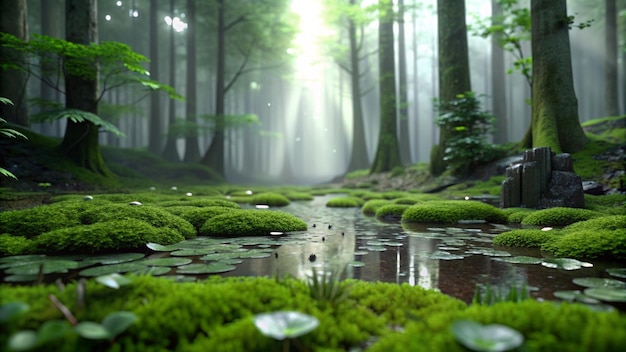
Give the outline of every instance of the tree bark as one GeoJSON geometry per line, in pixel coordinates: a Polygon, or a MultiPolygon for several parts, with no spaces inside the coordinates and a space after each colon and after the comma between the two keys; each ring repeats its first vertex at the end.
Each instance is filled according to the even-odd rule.
{"type": "MultiPolygon", "coordinates": [[[[65,154],[80,166],[107,177],[113,177],[105,164],[99,149],[99,128],[89,121],[79,122],[67,121],[67,127],[60,148],[65,154]]],[[[70,42],[86,45],[98,42],[97,29],[97,0],[66,0],[66,39],[70,42]]],[[[65,74],[66,107],[70,109],[78,109],[98,115],[98,83],[97,66],[94,64],[89,78],[65,74]]]]}
{"type": "MultiPolygon", "coordinates": [[[[508,124],[506,92],[506,72],[504,51],[500,45],[500,41],[502,37],[501,33],[495,32],[491,37],[491,54],[492,62],[491,66],[492,100],[492,112],[496,119],[495,126],[494,143],[499,144],[504,144],[508,142],[508,124]]],[[[492,0],[492,25],[497,25],[501,24],[502,8],[497,0],[492,0]]]]}
{"type": "MultiPolygon", "coordinates": [[[[194,124],[197,123],[197,93],[196,88],[197,84],[196,59],[196,14],[196,0],[187,0],[187,21],[188,25],[187,32],[187,69],[186,92],[186,117],[187,121],[194,124]]],[[[198,134],[186,135],[185,144],[185,152],[184,161],[188,163],[197,163],[200,159],[200,153],[198,139],[198,134]]]]}
{"type": "MultiPolygon", "coordinates": [[[[56,38],[63,38],[64,3],[62,0],[41,0],[41,33],[44,35],[56,38]]],[[[46,84],[40,84],[40,94],[42,100],[56,103],[60,103],[61,99],[59,91],[46,84]]],[[[52,136],[60,136],[62,132],[60,125],[62,121],[55,121],[41,124],[42,134],[52,136]]],[[[49,64],[47,65],[42,65],[42,69],[52,71],[54,68],[49,64]]]]}
{"type": "MultiPolygon", "coordinates": [[[[471,91],[467,38],[467,31],[465,15],[465,1],[453,0],[438,0],[437,4],[438,12],[438,50],[439,72],[439,101],[444,102],[453,100],[459,94],[471,91]]],[[[430,158],[430,168],[431,174],[436,176],[441,174],[447,169],[447,164],[444,160],[445,148],[450,131],[445,128],[440,127],[439,145],[432,146],[430,158]]]]}
{"type": "Polygon", "coordinates": [[[615,116],[619,114],[618,89],[618,80],[617,59],[618,55],[617,34],[617,21],[616,0],[605,0],[605,37],[606,45],[605,68],[605,107],[607,116],[615,116]]]}
{"type": "Polygon", "coordinates": [[[393,29],[394,25],[393,0],[379,0],[379,7],[381,12],[379,22],[379,56],[380,118],[380,129],[377,149],[374,161],[369,173],[377,173],[389,171],[396,167],[402,167],[399,150],[396,119],[397,107],[395,67],[394,40],[394,34],[393,29]]]}
{"type": "MultiPolygon", "coordinates": [[[[176,64],[175,35],[175,31],[173,22],[174,16],[174,0],[170,0],[170,15],[172,19],[172,23],[170,27],[170,50],[169,54],[170,58],[169,65],[169,81],[171,87],[175,88],[176,84],[176,64]]],[[[171,162],[179,162],[180,158],[177,149],[176,137],[172,133],[168,133],[166,143],[162,154],[164,159],[171,162]]],[[[170,127],[174,125],[176,121],[176,114],[175,101],[171,98],[169,101],[168,117],[169,125],[170,127]]]]}
{"type": "MultiPolygon", "coordinates": [[[[16,70],[9,69],[7,70],[0,70],[0,97],[8,98],[12,101],[14,105],[0,104],[0,116],[9,122],[28,127],[30,125],[28,117],[26,86],[27,82],[27,75],[23,72],[16,70]]],[[[23,40],[28,40],[27,10],[27,0],[0,1],[0,31],[11,34],[23,40]]],[[[23,62],[23,54],[10,49],[0,47],[0,56],[19,62],[23,62]]]]}
{"type": "MultiPolygon", "coordinates": [[[[161,155],[163,148],[164,123],[163,123],[160,105],[160,92],[155,91],[150,93],[149,133],[148,144],[148,150],[157,155],[161,155]]],[[[159,81],[159,49],[158,26],[159,22],[158,9],[158,0],[150,0],[149,28],[150,36],[149,42],[150,68],[150,78],[155,81],[159,81]]]]}
{"type": "Polygon", "coordinates": [[[407,94],[407,70],[406,55],[405,32],[405,22],[404,15],[405,11],[404,0],[398,0],[398,56],[398,93],[399,97],[398,108],[398,117],[400,129],[399,139],[400,145],[400,154],[403,165],[408,165],[412,163],[411,152],[411,143],[409,131],[408,97],[407,94]]]}
{"type": "Polygon", "coordinates": [[[566,152],[571,153],[581,150],[587,141],[586,137],[579,122],[577,98],[574,91],[569,38],[569,31],[566,1],[551,1],[531,0],[531,28],[533,61],[532,74],[532,118],[531,122],[532,138],[532,147],[549,147],[556,153],[566,152]]]}

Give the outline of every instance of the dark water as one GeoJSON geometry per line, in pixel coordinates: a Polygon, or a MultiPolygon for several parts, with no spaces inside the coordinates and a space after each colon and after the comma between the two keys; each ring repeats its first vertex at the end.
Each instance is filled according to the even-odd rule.
{"type": "Polygon", "coordinates": [[[576,277],[610,277],[606,272],[607,268],[618,267],[617,263],[592,262],[593,266],[574,270],[568,270],[546,267],[540,264],[514,264],[498,261],[500,257],[492,254],[504,256],[507,252],[514,256],[547,257],[538,250],[530,249],[496,248],[491,244],[493,236],[509,228],[485,224],[472,224],[443,228],[439,225],[412,227],[404,227],[399,223],[382,222],[362,214],[360,209],[350,208],[328,208],[324,205],[332,196],[317,197],[313,202],[295,202],[281,210],[298,216],[309,224],[309,230],[305,233],[295,235],[299,240],[294,243],[283,244],[275,249],[277,256],[259,259],[248,259],[237,265],[237,269],[222,275],[228,276],[289,275],[305,279],[315,267],[348,268],[343,276],[362,280],[409,284],[437,290],[468,302],[472,299],[477,284],[504,285],[528,285],[534,298],[554,300],[553,292],[560,290],[585,290],[571,282],[576,277]],[[432,253],[443,250],[464,259],[433,259],[432,253]],[[482,254],[491,250],[498,251],[488,255],[482,254]],[[311,262],[311,255],[315,255],[315,260],[311,262]]]}

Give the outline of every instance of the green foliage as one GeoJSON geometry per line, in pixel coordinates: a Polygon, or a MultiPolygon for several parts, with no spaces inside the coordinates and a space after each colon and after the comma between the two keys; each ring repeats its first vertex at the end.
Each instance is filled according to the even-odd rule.
{"type": "Polygon", "coordinates": [[[31,116],[32,121],[35,122],[41,123],[67,119],[76,123],[81,123],[86,121],[90,122],[99,128],[104,132],[109,132],[114,134],[117,136],[124,136],[124,134],[113,124],[103,119],[98,115],[88,112],[76,109],[59,109],[57,110],[45,110],[31,116]]]}
{"type": "Polygon", "coordinates": [[[546,226],[565,226],[577,222],[591,219],[597,217],[602,216],[603,214],[587,209],[559,207],[555,207],[553,208],[543,209],[531,213],[524,217],[521,223],[523,225],[546,226]]]}
{"type": "Polygon", "coordinates": [[[321,268],[312,268],[312,275],[306,280],[306,284],[309,290],[309,294],[312,299],[319,303],[317,304],[335,306],[345,300],[348,296],[350,292],[350,284],[341,280],[341,275],[343,275],[345,271],[345,267],[341,270],[328,270],[328,267],[321,268]]]}
{"type": "Polygon", "coordinates": [[[456,99],[449,101],[434,101],[439,114],[436,120],[437,125],[447,130],[449,134],[445,142],[444,160],[454,174],[465,174],[478,164],[493,160],[502,153],[496,146],[487,142],[487,137],[493,130],[494,117],[486,112],[480,110],[480,102],[472,91],[457,95],[456,99]]]}
{"type": "Polygon", "coordinates": [[[360,198],[352,196],[348,196],[346,197],[339,197],[328,200],[326,204],[327,207],[337,207],[342,208],[357,207],[361,207],[364,203],[364,201],[360,198]]]}
{"type": "Polygon", "coordinates": [[[524,300],[531,299],[531,297],[528,291],[526,284],[522,283],[519,287],[515,284],[502,286],[495,286],[487,284],[485,285],[476,285],[472,302],[474,304],[487,305],[491,305],[502,302],[519,302],[524,300]]]}
{"type": "Polygon", "coordinates": [[[507,223],[507,216],[499,209],[493,206],[477,201],[471,201],[452,200],[448,201],[432,201],[416,204],[406,209],[402,217],[402,223],[456,223],[461,220],[482,220],[494,223],[507,223]]]}
{"type": "Polygon", "coordinates": [[[508,216],[508,222],[511,223],[521,223],[524,219],[527,216],[537,210],[530,208],[505,208],[501,210],[508,216]]]}
{"type": "Polygon", "coordinates": [[[281,194],[273,192],[265,192],[263,193],[259,193],[252,196],[250,203],[254,205],[259,205],[280,206],[285,206],[290,204],[290,200],[288,198],[281,194]]]}
{"type": "MultiPolygon", "coordinates": [[[[0,135],[6,137],[11,138],[15,138],[19,137],[27,139],[25,135],[15,129],[0,127],[0,135]]],[[[0,168],[0,175],[16,179],[15,175],[9,171],[1,167],[0,168]]],[[[8,105],[13,105],[12,101],[4,97],[0,97],[0,103],[8,105]]],[[[2,126],[7,123],[4,119],[0,117],[0,126],[2,126]]]]}
{"type": "Polygon", "coordinates": [[[389,200],[383,199],[375,199],[367,201],[363,204],[362,209],[362,213],[367,216],[375,216],[377,210],[383,206],[387,205],[391,203],[389,200]]]}
{"type": "Polygon", "coordinates": [[[539,248],[544,244],[554,239],[558,234],[557,230],[545,231],[537,229],[517,229],[504,232],[496,236],[493,240],[494,245],[512,247],[516,247],[539,248]]]}
{"type": "Polygon", "coordinates": [[[33,253],[34,251],[33,241],[28,239],[23,236],[15,235],[15,236],[5,233],[0,235],[0,255],[8,256],[33,253]]]}
{"type": "Polygon", "coordinates": [[[411,205],[405,204],[387,204],[377,209],[375,213],[376,218],[380,220],[393,221],[397,221],[401,220],[403,212],[411,205]]]}
{"type": "Polygon", "coordinates": [[[233,211],[234,207],[214,206],[201,207],[187,206],[172,206],[164,208],[164,209],[171,213],[184,219],[193,225],[197,232],[200,232],[200,230],[206,221],[218,215],[225,214],[233,211]]]}
{"type": "Polygon", "coordinates": [[[282,232],[305,231],[307,227],[306,223],[293,215],[278,211],[264,210],[248,209],[246,210],[233,210],[225,214],[218,215],[208,219],[200,229],[200,235],[226,237],[255,236],[266,236],[273,232],[282,232]]]}
{"type": "Polygon", "coordinates": [[[350,172],[346,174],[344,178],[347,180],[363,178],[369,175],[369,169],[362,169],[360,170],[355,170],[350,172]]]}

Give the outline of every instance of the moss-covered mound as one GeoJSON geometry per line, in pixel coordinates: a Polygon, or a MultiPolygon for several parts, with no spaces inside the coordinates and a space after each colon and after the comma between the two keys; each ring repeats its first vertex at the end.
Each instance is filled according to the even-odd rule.
{"type": "Polygon", "coordinates": [[[558,305],[548,302],[525,301],[520,303],[501,303],[491,306],[472,305],[467,310],[443,312],[425,317],[407,326],[405,331],[384,336],[368,350],[373,352],[386,351],[469,351],[458,343],[450,328],[455,321],[469,320],[484,324],[499,324],[508,326],[519,331],[525,338],[524,344],[519,350],[530,351],[620,351],[626,344],[626,317],[617,313],[597,313],[584,306],[563,303],[558,305]]]}
{"type": "Polygon", "coordinates": [[[585,194],[585,208],[597,211],[607,215],[626,215],[626,194],[616,194],[597,196],[585,194]]]}
{"type": "Polygon", "coordinates": [[[412,195],[393,199],[393,202],[397,204],[407,204],[411,205],[419,203],[419,202],[437,200],[442,200],[440,197],[432,194],[414,194],[412,195]]]}
{"type": "Polygon", "coordinates": [[[463,220],[480,220],[493,223],[507,223],[507,217],[501,210],[493,206],[477,201],[471,201],[452,200],[448,201],[430,201],[410,206],[403,214],[402,219],[402,223],[456,223],[463,220]]]}
{"type": "Polygon", "coordinates": [[[257,205],[282,206],[290,205],[290,200],[285,196],[281,194],[272,192],[264,192],[266,193],[261,193],[254,195],[251,199],[250,204],[257,205]]]}
{"type": "Polygon", "coordinates": [[[613,259],[619,260],[626,259],[626,216],[621,215],[602,217],[580,222],[568,226],[561,230],[562,236],[557,237],[552,241],[546,242],[541,249],[551,252],[557,256],[581,258],[600,258],[608,260],[613,259]]]}
{"type": "Polygon", "coordinates": [[[247,210],[234,210],[227,213],[215,216],[207,220],[200,229],[200,235],[211,236],[231,237],[248,236],[264,236],[268,235],[272,232],[284,232],[303,231],[307,230],[307,224],[298,218],[290,214],[278,211],[249,209],[247,210]]]}
{"type": "Polygon", "coordinates": [[[501,210],[507,215],[509,224],[510,223],[521,223],[525,217],[529,215],[531,213],[536,211],[535,209],[529,208],[505,208],[501,210]]]}
{"type": "Polygon", "coordinates": [[[28,238],[33,238],[44,232],[62,228],[75,226],[81,224],[78,214],[86,209],[94,208],[109,203],[82,201],[70,201],[58,203],[21,210],[17,210],[4,212],[0,212],[0,230],[4,233],[9,233],[15,236],[22,236],[28,238]]]}
{"type": "Polygon", "coordinates": [[[307,192],[289,191],[291,192],[287,192],[284,194],[289,200],[294,201],[309,201],[314,199],[313,195],[311,193],[307,192]]]}
{"type": "Polygon", "coordinates": [[[408,209],[410,205],[404,204],[387,204],[377,209],[375,215],[377,219],[385,221],[400,221],[404,212],[408,209]]]}
{"type": "Polygon", "coordinates": [[[352,196],[348,196],[346,197],[339,197],[328,200],[326,204],[327,207],[350,208],[351,207],[360,207],[364,204],[364,200],[360,198],[352,196]]]}
{"type": "Polygon", "coordinates": [[[555,230],[548,231],[544,231],[537,229],[517,229],[501,233],[492,240],[495,245],[511,247],[517,247],[540,248],[543,244],[552,240],[557,236],[555,230]]]}
{"type": "Polygon", "coordinates": [[[212,207],[217,206],[221,207],[236,208],[238,209],[242,207],[235,202],[223,199],[211,198],[182,198],[184,199],[161,202],[158,203],[159,206],[167,208],[167,207],[178,206],[206,207],[212,207]]]}
{"type": "MultiPolygon", "coordinates": [[[[205,222],[215,216],[231,212],[235,209],[233,207],[213,206],[204,207],[186,206],[172,206],[164,208],[167,211],[182,218],[192,224],[198,233],[205,222]]],[[[239,205],[232,203],[236,205],[238,210],[240,209],[239,205]]]]}
{"type": "Polygon", "coordinates": [[[364,215],[369,216],[375,216],[377,210],[383,206],[387,205],[392,203],[388,200],[380,199],[374,199],[368,201],[364,203],[361,210],[364,215]]]}
{"type": "Polygon", "coordinates": [[[531,213],[524,217],[523,221],[520,223],[523,225],[546,226],[565,226],[577,222],[587,220],[601,216],[603,214],[587,209],[572,208],[562,207],[555,207],[553,208],[543,209],[531,213]]]}

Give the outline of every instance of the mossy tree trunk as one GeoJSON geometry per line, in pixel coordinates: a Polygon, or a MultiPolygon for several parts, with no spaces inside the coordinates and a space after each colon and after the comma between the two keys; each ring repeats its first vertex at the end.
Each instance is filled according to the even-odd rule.
{"type": "Polygon", "coordinates": [[[532,51],[533,55],[532,79],[532,112],[531,129],[523,141],[525,147],[549,147],[556,153],[566,152],[570,153],[578,151],[583,148],[587,140],[579,121],[577,99],[574,91],[569,38],[569,26],[565,1],[551,1],[531,0],[532,51]]]}
{"type": "MultiPolygon", "coordinates": [[[[471,90],[468,53],[465,7],[464,1],[456,0],[438,0],[438,40],[439,80],[439,101],[444,102],[455,99],[458,94],[462,94],[471,90]]],[[[446,171],[447,165],[444,159],[446,144],[450,131],[442,127],[440,131],[439,144],[432,147],[430,155],[430,168],[431,174],[437,176],[446,171]]]]}
{"type": "Polygon", "coordinates": [[[394,34],[393,31],[394,21],[393,2],[390,0],[379,0],[379,6],[381,13],[379,19],[379,67],[380,107],[380,129],[377,149],[374,161],[369,173],[377,173],[389,171],[395,167],[402,166],[397,135],[397,127],[396,118],[397,114],[395,76],[394,34]]]}
{"type": "MultiPolygon", "coordinates": [[[[113,177],[102,158],[99,146],[99,128],[89,121],[79,122],[68,121],[64,137],[60,145],[62,152],[79,165],[91,171],[109,177],[113,177]]],[[[98,42],[96,18],[97,0],[66,0],[66,39],[71,42],[85,45],[98,42]]],[[[96,114],[98,113],[98,87],[97,68],[94,64],[92,74],[83,76],[65,75],[66,107],[70,109],[77,109],[96,114]]]]}

